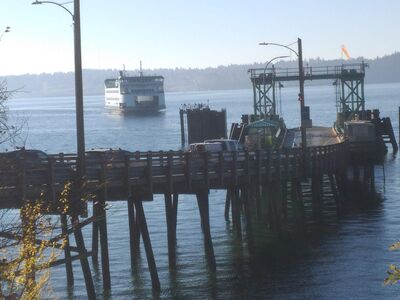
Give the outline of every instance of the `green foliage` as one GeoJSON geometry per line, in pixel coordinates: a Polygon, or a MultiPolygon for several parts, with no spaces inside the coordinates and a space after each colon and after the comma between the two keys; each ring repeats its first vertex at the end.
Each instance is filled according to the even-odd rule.
{"type": "MultiPolygon", "coordinates": [[[[67,236],[63,234],[53,235],[58,228],[59,219],[54,217],[48,217],[52,210],[51,206],[45,204],[45,200],[39,200],[35,201],[26,201],[19,211],[20,223],[14,219],[8,224],[1,224],[0,238],[0,299],[7,297],[11,299],[25,299],[29,300],[40,299],[44,292],[47,296],[52,293],[48,283],[50,275],[50,268],[66,245],[67,241],[67,236]]],[[[68,214],[70,209],[69,205],[72,183],[66,183],[62,192],[57,210],[58,214],[68,214]]],[[[7,210],[1,212],[4,216],[13,212],[7,210]]],[[[5,218],[0,218],[0,222],[4,223],[5,218]]]]}
{"type": "MultiPolygon", "coordinates": [[[[388,276],[386,277],[384,281],[384,285],[392,285],[398,283],[400,280],[400,269],[395,265],[391,264],[387,272],[388,276]]],[[[400,242],[397,242],[395,243],[388,248],[392,251],[400,249],[400,242]]]]}

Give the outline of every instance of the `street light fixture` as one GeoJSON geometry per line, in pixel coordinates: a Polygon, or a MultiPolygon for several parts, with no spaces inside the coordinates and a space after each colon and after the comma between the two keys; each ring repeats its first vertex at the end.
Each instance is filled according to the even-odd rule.
{"type": "MultiPolygon", "coordinates": [[[[268,67],[274,60],[281,59],[289,57],[290,56],[278,56],[273,58],[267,62],[265,68],[264,67],[263,78],[264,93],[264,97],[266,97],[266,86],[265,82],[266,78],[266,72],[268,67]]],[[[273,109],[274,113],[275,111],[275,106],[273,109]]],[[[265,116],[266,114],[265,115],[266,112],[264,111],[265,116]]]]}
{"type": "Polygon", "coordinates": [[[278,56],[273,58],[267,62],[265,67],[264,70],[264,74],[265,74],[267,69],[270,63],[271,64],[274,60],[286,58],[290,56],[278,56]]]}
{"type": "Polygon", "coordinates": [[[305,109],[304,98],[304,73],[303,69],[302,46],[302,42],[300,38],[298,38],[297,41],[298,47],[298,51],[296,51],[288,46],[276,43],[268,43],[264,42],[258,44],[261,45],[269,46],[267,45],[283,47],[293,52],[298,57],[299,79],[299,89],[300,91],[298,96],[299,96],[300,105],[301,123],[301,128],[300,126],[302,142],[302,147],[305,151],[307,142],[306,138],[306,134],[304,121],[303,114],[305,109]]]}
{"type": "Polygon", "coordinates": [[[39,1],[37,0],[32,3],[32,5],[45,4],[52,4],[60,7],[66,11],[70,14],[74,23],[74,50],[75,72],[75,93],[76,115],[77,144],[77,170],[78,176],[81,180],[85,174],[85,144],[84,125],[83,102],[83,94],[82,73],[81,50],[81,41],[80,18],[80,1],[78,0],[73,1],[74,3],[74,11],[73,13],[67,8],[62,4],[56,2],[50,1],[39,1]]]}

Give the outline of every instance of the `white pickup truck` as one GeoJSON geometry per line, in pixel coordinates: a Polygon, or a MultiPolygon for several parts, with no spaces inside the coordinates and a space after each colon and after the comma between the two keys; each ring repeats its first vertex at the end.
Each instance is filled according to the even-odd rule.
{"type": "Polygon", "coordinates": [[[210,140],[206,140],[202,143],[194,143],[189,145],[189,151],[194,152],[210,152],[231,151],[235,151],[239,150],[238,142],[236,140],[224,139],[214,139],[210,140]]]}

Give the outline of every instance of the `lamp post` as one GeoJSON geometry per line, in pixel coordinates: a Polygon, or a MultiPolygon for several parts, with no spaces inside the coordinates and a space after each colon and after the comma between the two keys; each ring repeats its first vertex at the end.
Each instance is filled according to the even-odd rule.
{"type": "Polygon", "coordinates": [[[299,79],[299,97],[300,107],[301,121],[301,125],[300,129],[301,131],[302,147],[305,151],[307,141],[306,138],[305,124],[304,123],[303,114],[305,105],[304,102],[304,73],[303,68],[302,47],[302,42],[300,38],[298,38],[297,41],[298,47],[298,51],[296,51],[288,46],[276,43],[259,43],[259,45],[266,45],[278,46],[283,47],[293,52],[298,57],[299,79]]]}
{"type": "Polygon", "coordinates": [[[81,41],[80,18],[80,0],[74,0],[74,11],[73,13],[63,5],[59,3],[51,1],[40,1],[36,0],[36,1],[32,3],[33,5],[42,4],[51,4],[56,5],[62,8],[70,14],[73,20],[74,24],[74,51],[75,73],[75,94],[76,116],[77,145],[77,171],[79,178],[83,178],[85,174],[85,145],[84,124],[83,101],[82,67],[81,56],[81,41]]]}
{"type": "Polygon", "coordinates": [[[1,33],[0,37],[0,41],[1,41],[5,33],[11,32],[10,31],[11,27],[10,26],[6,26],[5,30],[1,33]]]}
{"type": "MultiPolygon", "coordinates": [[[[264,93],[264,97],[266,97],[266,86],[265,82],[266,78],[266,72],[269,65],[275,60],[280,59],[286,58],[289,56],[278,56],[273,58],[267,62],[265,67],[264,69],[263,76],[264,74],[263,79],[264,93]]],[[[266,115],[266,111],[264,111],[264,116],[266,115]]],[[[274,108],[274,114],[275,112],[275,106],[274,108]]],[[[255,109],[256,111],[256,106],[255,109]]]]}

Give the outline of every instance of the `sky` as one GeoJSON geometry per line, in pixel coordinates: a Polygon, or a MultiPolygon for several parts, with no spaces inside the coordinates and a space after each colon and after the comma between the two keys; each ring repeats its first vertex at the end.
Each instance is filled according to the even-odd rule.
{"type": "MultiPolygon", "coordinates": [[[[337,0],[333,1],[321,0],[184,0],[149,0],[145,1],[129,0],[81,0],[82,62],[84,68],[101,69],[110,68],[121,69],[124,64],[127,69],[137,69],[142,59],[144,69],[165,68],[202,68],[233,64],[243,64],[268,61],[275,56],[290,55],[289,59],[297,59],[290,51],[280,47],[260,46],[258,42],[273,42],[287,45],[297,41],[298,36],[302,39],[304,59],[317,58],[333,59],[340,58],[340,48],[343,43],[352,57],[362,56],[368,58],[387,55],[400,50],[400,0],[337,0]]],[[[3,35],[0,44],[0,76],[30,73],[49,73],[74,71],[73,24],[71,16],[61,8],[51,4],[31,5],[32,0],[0,0],[0,31],[10,25],[11,31],[3,35]]],[[[73,3],[64,5],[73,12],[73,3]]],[[[68,0],[60,0],[60,4],[68,0]]]]}

